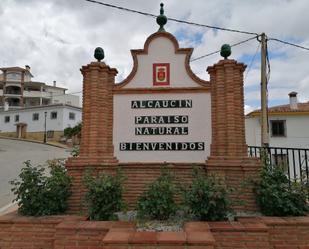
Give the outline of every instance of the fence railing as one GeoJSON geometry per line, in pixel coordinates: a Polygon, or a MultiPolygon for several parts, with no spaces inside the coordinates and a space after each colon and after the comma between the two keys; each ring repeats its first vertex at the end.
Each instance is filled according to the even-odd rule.
{"type": "MultiPolygon", "coordinates": [[[[272,147],[268,147],[265,152],[266,152],[270,163],[274,165],[281,165],[285,170],[288,176],[291,181],[301,181],[305,183],[309,184],[309,149],[297,148],[292,148],[272,147]]],[[[253,146],[248,146],[248,153],[250,157],[261,157],[261,147],[253,146]]]]}

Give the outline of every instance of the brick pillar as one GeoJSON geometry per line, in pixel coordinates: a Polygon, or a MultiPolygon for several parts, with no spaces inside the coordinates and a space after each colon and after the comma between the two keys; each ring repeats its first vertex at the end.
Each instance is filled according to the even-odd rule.
{"type": "Polygon", "coordinates": [[[212,133],[211,156],[243,157],[247,155],[247,148],[245,140],[244,108],[243,73],[246,67],[243,63],[238,63],[234,60],[222,60],[213,66],[207,69],[210,75],[211,88],[212,120],[212,133]]]}
{"type": "Polygon", "coordinates": [[[114,157],[113,138],[113,89],[115,82],[115,77],[117,73],[116,69],[110,67],[102,62],[93,62],[82,67],[81,71],[83,75],[83,102],[82,125],[80,152],[80,156],[73,158],[69,158],[66,165],[69,175],[73,177],[72,188],[71,187],[72,195],[69,200],[69,213],[79,213],[84,210],[83,201],[83,197],[85,192],[85,188],[82,181],[85,171],[89,169],[95,172],[99,172],[103,170],[114,172],[119,161],[114,157]]]}
{"type": "Polygon", "coordinates": [[[96,158],[106,160],[114,159],[113,136],[113,89],[115,82],[115,77],[117,73],[117,70],[108,66],[101,62],[92,62],[92,63],[82,67],[81,71],[84,77],[83,84],[83,115],[82,136],[80,148],[80,158],[96,158]]]}
{"type": "Polygon", "coordinates": [[[211,92],[212,128],[212,140],[210,156],[206,162],[208,172],[218,174],[225,178],[226,185],[234,188],[241,193],[235,194],[234,198],[243,200],[245,204],[236,207],[237,210],[256,210],[255,198],[251,190],[247,185],[246,190],[241,190],[241,186],[250,178],[257,178],[259,175],[260,163],[257,159],[249,158],[247,152],[247,146],[245,140],[244,102],[243,73],[246,67],[243,63],[237,63],[235,60],[225,59],[220,61],[216,64],[207,68],[208,73],[210,74],[211,92]]]}

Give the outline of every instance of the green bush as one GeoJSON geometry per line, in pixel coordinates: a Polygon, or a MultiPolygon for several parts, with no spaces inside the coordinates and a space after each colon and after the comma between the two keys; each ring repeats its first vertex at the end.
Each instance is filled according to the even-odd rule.
{"type": "Polygon", "coordinates": [[[123,189],[123,181],[124,179],[120,171],[118,170],[116,175],[108,175],[103,173],[96,177],[93,177],[91,172],[87,172],[84,177],[83,181],[87,189],[85,200],[88,210],[89,220],[111,220],[115,218],[114,213],[122,210],[124,204],[122,199],[123,189]]]}
{"type": "Polygon", "coordinates": [[[64,136],[68,138],[72,138],[71,137],[76,135],[79,136],[80,136],[81,132],[82,124],[80,123],[78,124],[73,127],[68,127],[64,129],[64,136]]]}
{"type": "Polygon", "coordinates": [[[174,215],[177,209],[177,206],[174,199],[176,192],[175,186],[173,182],[173,178],[169,171],[166,170],[162,170],[160,175],[157,180],[150,184],[147,191],[144,192],[139,199],[137,204],[138,210],[138,216],[142,218],[148,218],[162,220],[167,220],[170,216],[174,215]]]}
{"type": "Polygon", "coordinates": [[[18,211],[23,215],[39,216],[60,214],[65,212],[67,208],[67,200],[70,195],[71,178],[67,174],[63,162],[53,160],[48,162],[48,164],[50,171],[50,176],[46,176],[45,169],[41,166],[36,167],[31,165],[30,161],[24,161],[25,167],[23,167],[19,176],[20,179],[16,179],[10,182],[13,186],[12,190],[16,197],[13,201],[17,201],[19,207],[18,211]]]}
{"type": "Polygon", "coordinates": [[[255,188],[256,198],[258,204],[263,214],[269,216],[296,216],[305,215],[308,211],[306,187],[300,183],[296,182],[290,182],[281,165],[274,166],[269,164],[268,160],[264,160],[264,165],[260,177],[260,181],[256,184],[255,188]]]}
{"type": "Polygon", "coordinates": [[[70,127],[68,127],[64,129],[64,136],[67,138],[71,138],[72,136],[72,128],[70,127]]]}
{"type": "Polygon", "coordinates": [[[207,176],[200,170],[194,170],[194,177],[191,186],[183,192],[184,205],[188,210],[193,215],[200,220],[214,221],[225,220],[231,211],[231,202],[229,198],[229,194],[232,190],[227,188],[221,183],[220,179],[214,176],[207,176]]]}

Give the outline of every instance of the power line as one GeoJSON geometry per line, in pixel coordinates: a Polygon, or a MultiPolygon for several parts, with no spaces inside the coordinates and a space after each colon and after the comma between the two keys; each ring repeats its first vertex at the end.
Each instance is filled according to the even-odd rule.
{"type": "Polygon", "coordinates": [[[255,59],[260,47],[260,43],[259,43],[255,52],[254,56],[253,56],[248,68],[248,69],[244,78],[244,82],[245,81],[248,75],[255,60],[255,59]]]}
{"type": "MultiPolygon", "coordinates": [[[[190,60],[191,62],[196,61],[209,56],[220,52],[222,50],[219,50],[212,52],[198,57],[191,60],[190,60]]],[[[234,47],[242,44],[254,39],[258,37],[258,35],[254,35],[256,36],[250,38],[236,43],[231,45],[231,47],[234,47]]]]}
{"type": "Polygon", "coordinates": [[[204,27],[212,29],[220,30],[225,31],[237,33],[240,33],[250,35],[258,35],[257,33],[246,31],[233,29],[220,27],[216,26],[212,26],[204,24],[200,24],[192,22],[181,20],[180,20],[173,18],[168,18],[168,20],[169,20],[181,23],[192,25],[200,27],[204,27]]]}
{"type": "MultiPolygon", "coordinates": [[[[168,18],[168,20],[180,23],[182,23],[190,25],[194,25],[194,26],[207,28],[230,32],[239,33],[250,35],[254,35],[259,36],[257,33],[248,31],[234,29],[226,28],[204,24],[200,24],[198,23],[181,20],[174,18],[168,18]]],[[[102,5],[108,7],[117,9],[133,13],[155,18],[157,17],[157,15],[128,8],[111,4],[99,1],[93,0],[83,0],[85,1],[96,4],[102,5]]],[[[285,41],[275,38],[271,38],[268,40],[272,40],[296,47],[309,51],[309,48],[296,44],[285,41]]],[[[219,52],[220,51],[215,51],[215,52],[205,55],[205,57],[219,52]]]]}
{"type": "MultiPolygon", "coordinates": [[[[246,31],[233,29],[214,26],[192,22],[181,20],[173,18],[168,18],[168,20],[180,23],[201,27],[225,31],[239,33],[250,35],[258,35],[257,33],[246,31]]],[[[117,9],[133,13],[151,17],[154,18],[155,18],[158,16],[153,14],[136,10],[123,7],[94,0],[85,0],[85,1],[101,5],[108,7],[117,9]]]]}
{"type": "Polygon", "coordinates": [[[309,48],[296,44],[285,41],[275,38],[269,38],[268,40],[272,41],[271,40],[275,41],[288,45],[292,46],[306,50],[308,50],[309,52],[309,48]]]}

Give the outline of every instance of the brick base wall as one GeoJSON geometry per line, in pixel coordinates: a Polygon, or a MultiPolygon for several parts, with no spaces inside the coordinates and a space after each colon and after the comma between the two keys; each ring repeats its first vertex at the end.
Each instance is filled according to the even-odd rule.
{"type": "Polygon", "coordinates": [[[238,221],[228,222],[190,222],[185,224],[183,231],[175,232],[137,232],[133,223],[113,221],[87,221],[85,217],[79,216],[21,217],[15,213],[11,213],[0,217],[0,249],[7,249],[17,248],[46,249],[130,249],[134,248],[163,249],[243,249],[309,249],[309,217],[296,217],[282,218],[276,217],[238,218],[238,221]]]}
{"type": "Polygon", "coordinates": [[[127,204],[129,209],[134,209],[139,196],[146,190],[148,185],[156,179],[160,174],[162,167],[168,167],[175,176],[176,183],[183,185],[188,184],[192,181],[193,168],[198,167],[205,169],[205,164],[181,164],[183,163],[175,164],[135,163],[115,163],[105,165],[85,166],[86,163],[78,164],[72,160],[66,164],[69,175],[73,176],[72,195],[69,200],[69,213],[73,214],[77,214],[84,211],[83,202],[83,197],[85,193],[85,189],[82,182],[83,175],[88,169],[92,170],[97,174],[103,172],[111,174],[115,174],[117,169],[120,168],[125,178],[124,187],[125,191],[123,196],[124,200],[127,204]]]}
{"type": "Polygon", "coordinates": [[[117,163],[117,161],[112,161],[95,165],[95,159],[91,162],[78,158],[71,158],[66,165],[69,175],[73,176],[72,195],[69,200],[69,214],[78,214],[85,211],[83,203],[83,197],[85,193],[85,189],[82,182],[83,175],[88,169],[92,170],[97,174],[103,172],[111,174],[115,174],[119,167],[126,178],[124,185],[124,199],[127,204],[129,209],[134,209],[139,196],[146,190],[148,185],[156,179],[160,174],[161,167],[168,167],[175,176],[176,182],[182,185],[189,184],[192,180],[192,174],[195,167],[201,168],[209,174],[214,174],[223,178],[226,185],[236,191],[231,196],[234,202],[234,209],[237,211],[258,211],[252,184],[252,180],[257,180],[261,166],[260,161],[253,158],[235,159],[231,158],[211,157],[204,163],[197,163],[193,164],[183,163],[168,164],[152,163],[117,163]]]}
{"type": "Polygon", "coordinates": [[[233,208],[237,211],[250,211],[254,212],[259,210],[256,203],[255,195],[253,192],[253,182],[258,180],[260,174],[261,166],[260,161],[256,158],[251,158],[225,157],[209,157],[206,163],[207,165],[207,174],[214,174],[224,179],[226,186],[233,189],[232,198],[235,204],[233,208]]]}

